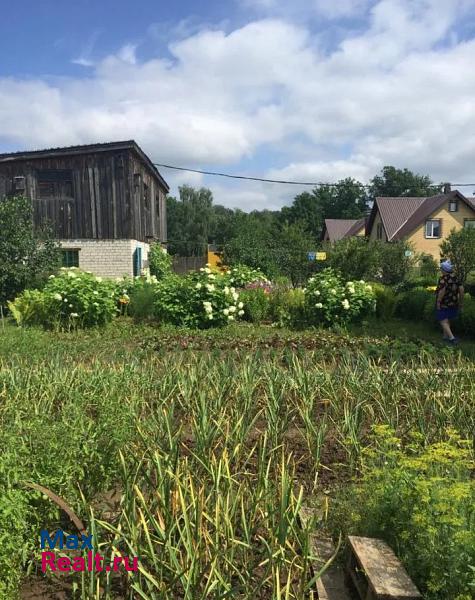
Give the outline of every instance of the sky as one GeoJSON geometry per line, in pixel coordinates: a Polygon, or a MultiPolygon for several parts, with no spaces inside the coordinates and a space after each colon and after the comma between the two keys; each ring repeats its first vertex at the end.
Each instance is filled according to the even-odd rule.
{"type": "MultiPolygon", "coordinates": [[[[366,183],[387,164],[429,175],[437,182],[472,183],[475,179],[475,0],[173,0],[40,0],[0,1],[5,4],[0,25],[0,152],[130,139],[135,139],[154,162],[275,179],[333,182],[348,176],[366,183]]],[[[228,180],[161,169],[174,195],[181,184],[211,187],[216,203],[245,210],[276,209],[291,202],[296,194],[309,188],[228,180]]]]}

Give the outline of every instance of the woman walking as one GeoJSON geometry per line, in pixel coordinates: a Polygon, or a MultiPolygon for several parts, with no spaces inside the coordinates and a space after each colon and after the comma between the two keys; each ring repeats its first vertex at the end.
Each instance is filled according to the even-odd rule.
{"type": "Polygon", "coordinates": [[[444,335],[444,339],[451,344],[456,344],[458,340],[452,333],[450,321],[458,316],[459,311],[462,307],[464,294],[464,290],[463,286],[453,272],[454,268],[450,260],[444,260],[440,266],[443,275],[440,277],[436,291],[436,315],[442,329],[444,335]]]}

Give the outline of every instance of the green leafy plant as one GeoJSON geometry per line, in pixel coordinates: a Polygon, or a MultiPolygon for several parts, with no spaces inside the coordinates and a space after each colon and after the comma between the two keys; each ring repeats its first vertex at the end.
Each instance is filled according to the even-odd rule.
{"type": "Polygon", "coordinates": [[[397,298],[392,288],[378,283],[370,283],[375,296],[376,304],[376,316],[380,319],[384,321],[390,320],[395,314],[397,298]]]}
{"type": "Polygon", "coordinates": [[[445,240],[440,245],[441,256],[445,257],[450,259],[454,265],[457,275],[464,284],[471,271],[475,270],[475,229],[471,228],[463,228],[458,231],[453,230],[445,240]]]}
{"type": "Polygon", "coordinates": [[[245,289],[240,292],[240,298],[244,304],[244,319],[253,323],[261,323],[269,317],[270,295],[266,290],[260,287],[258,287],[251,289],[245,289]]]}
{"type": "Polygon", "coordinates": [[[343,323],[359,319],[375,311],[375,298],[371,286],[362,280],[355,282],[350,281],[345,283],[339,275],[333,269],[326,269],[309,279],[306,290],[306,305],[308,317],[313,324],[324,324],[343,323]]]}
{"type": "Polygon", "coordinates": [[[400,294],[396,298],[396,315],[401,318],[416,321],[422,320],[424,316],[425,307],[429,299],[434,298],[434,304],[435,302],[434,293],[426,289],[418,289],[416,288],[400,294]]]}
{"type": "Polygon", "coordinates": [[[475,584],[473,567],[475,563],[475,483],[472,477],[474,464],[470,449],[471,441],[463,440],[454,430],[448,430],[444,440],[425,446],[423,436],[415,432],[404,444],[387,424],[374,426],[371,443],[362,454],[363,481],[342,494],[342,499],[337,506],[333,520],[338,530],[343,522],[347,532],[383,538],[395,549],[427,600],[457,600],[471,595],[475,584]]]}
{"type": "Polygon", "coordinates": [[[238,264],[233,266],[232,266],[225,276],[228,285],[237,288],[243,288],[248,284],[256,282],[267,282],[267,279],[265,275],[261,270],[242,264],[238,264]]]}
{"type": "Polygon", "coordinates": [[[157,277],[157,279],[162,279],[172,273],[172,269],[173,259],[168,253],[166,249],[162,247],[159,243],[155,243],[150,248],[148,259],[150,275],[157,277]]]}
{"type": "Polygon", "coordinates": [[[112,282],[74,268],[61,270],[58,275],[51,275],[47,283],[41,292],[26,291],[10,304],[11,311],[18,324],[39,324],[46,328],[73,329],[105,325],[116,315],[116,304],[114,296],[114,286],[112,282]]]}

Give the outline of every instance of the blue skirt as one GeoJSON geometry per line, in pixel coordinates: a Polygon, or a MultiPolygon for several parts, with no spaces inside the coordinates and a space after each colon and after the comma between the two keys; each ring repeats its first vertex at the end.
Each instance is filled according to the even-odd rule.
{"type": "Polygon", "coordinates": [[[446,319],[450,319],[448,320],[455,319],[458,315],[458,308],[456,307],[450,307],[446,308],[436,309],[436,317],[438,322],[442,321],[446,319]]]}

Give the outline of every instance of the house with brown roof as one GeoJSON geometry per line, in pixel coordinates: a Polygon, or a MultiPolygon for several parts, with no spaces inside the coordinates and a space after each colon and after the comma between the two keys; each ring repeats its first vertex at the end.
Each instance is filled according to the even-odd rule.
{"type": "Polygon", "coordinates": [[[378,197],[375,201],[366,228],[366,234],[370,239],[391,242],[399,240],[406,240],[412,243],[416,252],[432,255],[437,261],[440,257],[439,245],[453,230],[459,230],[465,227],[475,227],[475,201],[464,196],[458,191],[451,192],[429,197],[378,197]]]}
{"type": "Polygon", "coordinates": [[[325,219],[321,239],[324,241],[334,242],[344,238],[356,236],[365,236],[365,218],[357,220],[353,219],[325,219]]]}

